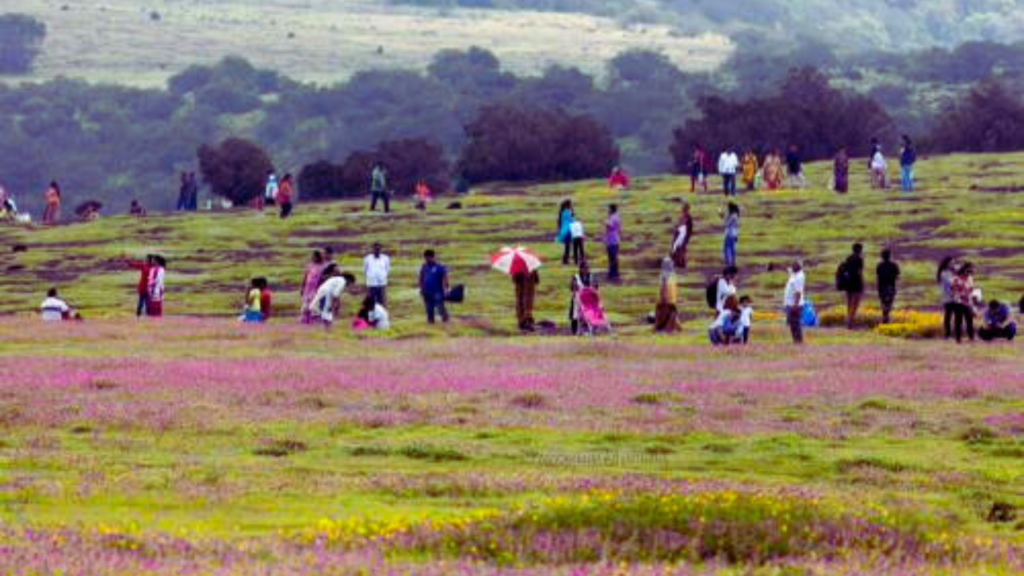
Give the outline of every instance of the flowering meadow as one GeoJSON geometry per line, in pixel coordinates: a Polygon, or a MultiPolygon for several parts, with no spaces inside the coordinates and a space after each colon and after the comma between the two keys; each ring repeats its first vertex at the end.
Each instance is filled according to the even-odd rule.
{"type": "Polygon", "coordinates": [[[1014,346],[965,346],[863,337],[844,344],[825,341],[800,349],[772,343],[722,351],[655,338],[604,339],[432,337],[396,339],[359,338],[284,325],[254,328],[223,320],[167,319],[159,323],[116,320],[49,326],[7,318],[0,326],[0,574],[120,575],[125,574],[703,575],[716,574],[1019,574],[1024,568],[1020,481],[1024,466],[1024,363],[1014,346]]]}

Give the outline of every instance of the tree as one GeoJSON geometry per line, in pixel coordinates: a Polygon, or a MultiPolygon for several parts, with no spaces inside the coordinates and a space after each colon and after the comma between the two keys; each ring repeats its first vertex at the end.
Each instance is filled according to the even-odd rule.
{"type": "Polygon", "coordinates": [[[34,61],[41,51],[42,44],[46,34],[46,27],[44,23],[31,16],[23,14],[2,14],[0,18],[0,74],[23,74],[31,71],[34,61]]]}
{"type": "Polygon", "coordinates": [[[620,154],[606,128],[588,115],[573,116],[563,111],[527,109],[499,105],[485,108],[466,129],[468,141],[461,154],[458,166],[460,175],[472,182],[493,181],[566,180],[604,176],[618,163],[620,154]]]}
{"type": "Polygon", "coordinates": [[[988,80],[981,83],[944,115],[944,119],[929,137],[931,147],[943,151],[998,152],[1005,151],[1015,151],[1024,148],[1024,101],[998,81],[988,80]]]}
{"type": "Polygon", "coordinates": [[[349,155],[340,167],[325,161],[320,161],[303,167],[299,177],[299,187],[304,198],[328,198],[357,197],[367,193],[371,171],[375,164],[380,163],[387,169],[389,189],[399,195],[412,195],[417,183],[423,179],[436,194],[446,192],[451,186],[449,165],[445,158],[443,146],[423,138],[414,138],[381,142],[375,150],[360,150],[349,155]]]}
{"type": "Polygon", "coordinates": [[[210,184],[213,193],[226,198],[236,205],[244,205],[263,193],[266,175],[273,167],[270,158],[260,146],[247,140],[231,138],[216,146],[204,145],[199,148],[198,153],[199,164],[204,180],[210,184]]]}
{"type": "Polygon", "coordinates": [[[300,194],[304,200],[312,200],[330,198],[342,198],[345,191],[341,178],[341,172],[339,167],[325,160],[321,160],[304,166],[300,171],[297,182],[300,194]]]}

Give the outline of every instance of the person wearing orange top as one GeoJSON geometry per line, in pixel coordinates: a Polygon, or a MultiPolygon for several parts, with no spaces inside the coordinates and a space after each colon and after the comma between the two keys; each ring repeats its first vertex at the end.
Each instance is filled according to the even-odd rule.
{"type": "Polygon", "coordinates": [[[429,186],[425,180],[421,180],[416,184],[415,191],[417,199],[417,208],[421,210],[425,210],[427,205],[432,199],[432,193],[429,186]]]}

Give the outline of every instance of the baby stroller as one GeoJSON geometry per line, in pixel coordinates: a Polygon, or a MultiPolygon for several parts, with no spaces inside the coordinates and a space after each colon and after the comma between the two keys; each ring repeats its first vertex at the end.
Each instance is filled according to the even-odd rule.
{"type": "Polygon", "coordinates": [[[592,337],[597,330],[604,329],[610,334],[612,333],[612,328],[601,303],[600,296],[596,289],[589,287],[583,287],[576,293],[576,307],[580,329],[579,334],[587,333],[592,337]]]}

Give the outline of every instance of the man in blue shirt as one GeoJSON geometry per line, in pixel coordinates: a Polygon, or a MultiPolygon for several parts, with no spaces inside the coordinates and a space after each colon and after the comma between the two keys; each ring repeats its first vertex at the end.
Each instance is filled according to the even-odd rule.
{"type": "Polygon", "coordinates": [[[421,268],[419,278],[419,285],[426,309],[428,324],[435,324],[435,313],[439,313],[444,324],[449,321],[449,315],[445,305],[445,296],[449,288],[449,281],[446,267],[436,261],[436,253],[432,250],[426,250],[424,254],[425,263],[421,268]]]}

